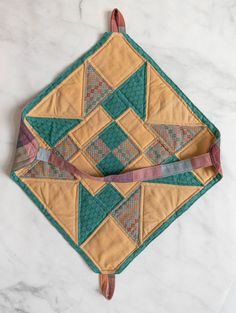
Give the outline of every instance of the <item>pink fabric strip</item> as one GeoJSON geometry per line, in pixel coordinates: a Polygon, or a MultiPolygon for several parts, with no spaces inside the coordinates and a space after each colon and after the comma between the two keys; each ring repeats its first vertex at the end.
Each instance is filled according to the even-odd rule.
{"type": "Polygon", "coordinates": [[[37,154],[38,149],[38,145],[36,140],[34,138],[31,142],[24,146],[24,147],[27,152],[28,156],[30,160],[31,163],[35,158],[37,154]]]}
{"type": "Polygon", "coordinates": [[[111,18],[110,22],[111,32],[125,32],[125,22],[123,16],[119,10],[118,9],[114,9],[112,12],[111,18]]]}
{"type": "Polygon", "coordinates": [[[203,154],[199,156],[193,157],[191,160],[192,168],[195,169],[201,168],[204,167],[212,166],[213,164],[212,165],[212,160],[210,154],[211,153],[205,153],[207,154],[203,154]]]}
{"type": "Polygon", "coordinates": [[[19,136],[19,140],[23,146],[27,154],[27,158],[29,159],[29,162],[32,162],[35,158],[37,154],[39,146],[38,145],[37,141],[25,125],[22,120],[21,120],[19,136]]]}
{"type": "Polygon", "coordinates": [[[99,177],[90,175],[78,169],[74,166],[60,157],[56,153],[52,153],[49,158],[48,162],[60,168],[68,171],[77,177],[81,177],[89,179],[98,181],[111,182],[120,182],[124,183],[133,182],[139,182],[169,176],[183,172],[190,171],[189,167],[186,171],[184,168],[184,164],[191,164],[193,169],[212,166],[213,165],[212,160],[210,153],[203,154],[186,160],[179,161],[169,164],[158,165],[150,167],[135,170],[119,174],[111,175],[103,177],[99,177]],[[173,167],[173,164],[175,164],[174,172],[172,171],[165,175],[163,175],[164,167],[173,167]]]}
{"type": "Polygon", "coordinates": [[[219,143],[214,144],[211,148],[211,154],[212,162],[217,170],[222,176],[223,174],[221,165],[220,154],[220,150],[219,143]]]}

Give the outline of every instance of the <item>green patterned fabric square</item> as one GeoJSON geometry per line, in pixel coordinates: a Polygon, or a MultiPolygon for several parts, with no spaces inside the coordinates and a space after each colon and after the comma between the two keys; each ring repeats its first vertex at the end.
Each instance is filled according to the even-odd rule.
{"type": "Polygon", "coordinates": [[[139,116],[142,120],[145,120],[146,114],[146,70],[147,66],[145,62],[139,69],[120,86],[118,90],[127,100],[132,108],[139,116]]]}
{"type": "Polygon", "coordinates": [[[124,141],[128,138],[126,134],[124,132],[116,123],[117,122],[112,122],[99,136],[99,138],[103,140],[108,147],[113,150],[114,149],[117,147],[124,141]]]}
{"type": "Polygon", "coordinates": [[[124,169],[125,166],[112,154],[114,153],[109,153],[104,159],[97,164],[97,168],[105,175],[116,174],[120,172],[124,169]]]}
{"type": "Polygon", "coordinates": [[[112,95],[107,98],[106,99],[102,104],[103,107],[112,118],[115,119],[122,115],[129,106],[126,102],[128,101],[118,92],[114,92],[112,95]]]}
{"type": "Polygon", "coordinates": [[[78,221],[79,231],[78,236],[79,242],[80,244],[84,242],[88,237],[96,228],[106,216],[106,215],[103,204],[97,198],[90,194],[90,193],[81,183],[79,186],[79,217],[78,221]]]}
{"type": "Polygon", "coordinates": [[[107,184],[96,196],[96,198],[102,202],[106,210],[107,215],[109,213],[124,199],[122,195],[118,192],[116,188],[114,188],[111,184],[107,184]]]}
{"type": "Polygon", "coordinates": [[[37,117],[32,117],[30,116],[26,118],[29,123],[36,131],[39,135],[48,145],[52,147],[60,140],[70,131],[80,123],[82,121],[79,119],[55,118],[37,117]]]}

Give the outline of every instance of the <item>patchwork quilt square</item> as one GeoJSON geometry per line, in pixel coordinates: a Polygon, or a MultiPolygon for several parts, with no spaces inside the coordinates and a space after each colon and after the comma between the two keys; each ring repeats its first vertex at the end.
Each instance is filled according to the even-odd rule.
{"type": "Polygon", "coordinates": [[[85,150],[96,166],[104,175],[115,174],[120,172],[130,163],[137,158],[140,152],[136,145],[129,139],[127,135],[120,127],[117,123],[113,122],[109,126],[104,129],[98,136],[89,143],[85,150]]]}
{"type": "Polygon", "coordinates": [[[220,134],[218,130],[160,68],[151,57],[124,32],[106,32],[95,46],[65,70],[61,75],[30,102],[23,110],[15,161],[11,175],[14,180],[27,194],[46,217],[95,272],[108,275],[122,272],[130,262],[179,216],[189,208],[196,200],[222,178],[220,162],[220,134]]]}

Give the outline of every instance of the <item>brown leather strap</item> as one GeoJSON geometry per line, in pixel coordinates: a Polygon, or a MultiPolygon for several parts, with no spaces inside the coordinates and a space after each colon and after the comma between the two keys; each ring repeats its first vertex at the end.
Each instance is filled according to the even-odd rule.
{"type": "Polygon", "coordinates": [[[124,18],[120,11],[116,8],[112,11],[112,12],[110,24],[111,26],[111,32],[126,32],[125,27],[125,23],[124,18]]]}
{"type": "Polygon", "coordinates": [[[114,293],[115,287],[115,274],[99,274],[99,282],[101,291],[105,298],[109,300],[111,299],[114,293]]]}

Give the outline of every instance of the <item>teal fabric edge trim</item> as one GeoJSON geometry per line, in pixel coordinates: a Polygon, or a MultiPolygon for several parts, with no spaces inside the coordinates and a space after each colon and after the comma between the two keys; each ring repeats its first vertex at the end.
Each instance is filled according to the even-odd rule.
{"type": "Polygon", "coordinates": [[[95,45],[79,58],[75,61],[68,67],[51,83],[47,86],[30,102],[25,106],[22,112],[22,118],[24,118],[29,112],[32,109],[47,95],[65,79],[75,70],[90,56],[94,53],[108,40],[112,33],[113,32],[105,32],[95,45]]]}
{"type": "Polygon", "coordinates": [[[30,198],[44,215],[48,220],[58,231],[71,246],[84,260],[94,272],[99,274],[101,272],[100,271],[97,267],[91,260],[84,252],[80,247],[76,245],[63,229],[53,218],[47,211],[45,207],[43,205],[36,197],[27,186],[24,182],[22,182],[20,178],[13,172],[11,172],[10,177],[13,181],[19,185],[22,189],[30,198]]]}
{"type": "Polygon", "coordinates": [[[116,271],[115,274],[120,274],[129,264],[136,257],[157,237],[167,228],[179,217],[190,208],[195,201],[196,201],[205,193],[219,181],[220,181],[222,177],[220,174],[216,174],[218,175],[213,179],[202,189],[186,203],[178,210],[165,222],[146,240],[144,242],[139,248],[126,259],[116,271]]]}
{"type": "Polygon", "coordinates": [[[157,63],[130,37],[125,33],[123,33],[123,35],[130,45],[143,57],[156,69],[161,76],[177,93],[185,102],[204,124],[206,124],[216,137],[217,139],[221,136],[219,131],[213,123],[209,121],[207,117],[195,106],[192,102],[182,91],[163,71],[157,63]]]}

